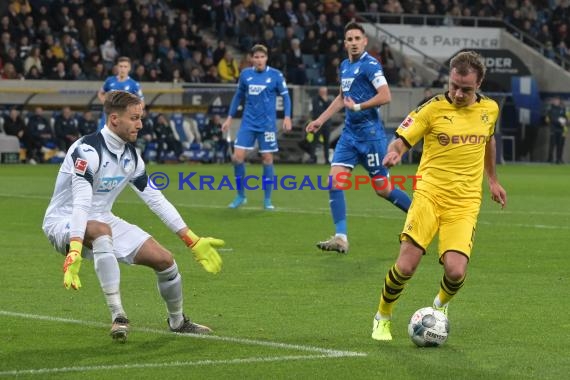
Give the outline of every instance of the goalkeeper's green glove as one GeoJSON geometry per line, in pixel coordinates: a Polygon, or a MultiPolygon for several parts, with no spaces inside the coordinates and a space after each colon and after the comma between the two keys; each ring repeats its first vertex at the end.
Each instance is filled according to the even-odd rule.
{"type": "Polygon", "coordinates": [[[64,274],[64,285],[67,290],[71,287],[76,290],[77,290],[81,287],[81,283],[78,275],[80,268],[82,259],[81,254],[82,247],[82,243],[77,241],[71,241],[69,251],[64,262],[63,268],[64,274]]]}
{"type": "Polygon", "coordinates": [[[216,274],[222,269],[222,260],[216,249],[221,247],[225,244],[223,240],[210,237],[201,238],[196,235],[190,230],[182,238],[184,241],[191,249],[195,260],[199,262],[207,272],[216,274]]]}

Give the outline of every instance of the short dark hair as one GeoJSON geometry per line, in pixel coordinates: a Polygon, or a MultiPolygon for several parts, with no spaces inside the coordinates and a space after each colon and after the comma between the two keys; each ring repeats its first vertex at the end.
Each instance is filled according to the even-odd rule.
{"type": "Polygon", "coordinates": [[[363,27],[359,24],[353,21],[346,23],[344,30],[344,34],[346,35],[347,31],[355,29],[361,31],[363,35],[365,35],[365,31],[363,27]]]}
{"type": "Polygon", "coordinates": [[[130,93],[126,91],[115,90],[108,92],[105,96],[104,106],[104,111],[106,115],[110,115],[112,113],[123,113],[128,107],[141,104],[142,100],[136,95],[130,93]]]}
{"type": "Polygon", "coordinates": [[[251,49],[251,53],[252,55],[256,53],[257,52],[261,52],[265,54],[266,55],[268,55],[268,48],[261,44],[255,44],[251,49]]]}
{"type": "Polygon", "coordinates": [[[477,79],[478,83],[482,82],[485,76],[486,68],[483,62],[483,58],[480,54],[475,51],[462,51],[453,57],[450,61],[450,71],[455,68],[457,72],[461,75],[467,75],[470,71],[474,71],[477,75],[477,79]]]}

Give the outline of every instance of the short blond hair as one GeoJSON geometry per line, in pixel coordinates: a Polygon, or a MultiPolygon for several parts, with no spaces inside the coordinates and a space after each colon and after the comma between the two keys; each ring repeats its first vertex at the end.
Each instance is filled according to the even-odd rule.
{"type": "Polygon", "coordinates": [[[261,44],[255,44],[251,49],[251,53],[252,55],[256,53],[257,52],[261,52],[265,54],[266,55],[268,54],[268,50],[267,47],[261,44]]]}
{"type": "Polygon", "coordinates": [[[122,113],[126,111],[128,107],[142,104],[142,100],[138,96],[133,94],[126,91],[115,90],[109,92],[105,95],[105,99],[103,107],[104,111],[107,116],[113,113],[122,113]]]}

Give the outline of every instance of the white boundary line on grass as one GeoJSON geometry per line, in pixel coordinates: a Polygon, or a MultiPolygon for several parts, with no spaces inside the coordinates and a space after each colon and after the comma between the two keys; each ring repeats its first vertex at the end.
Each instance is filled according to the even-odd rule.
{"type": "MultiPolygon", "coordinates": [[[[570,226],[566,225],[556,225],[534,224],[518,223],[500,224],[479,220],[477,224],[484,225],[490,225],[497,226],[506,225],[515,227],[541,229],[562,230],[570,230],[570,226]]],[[[481,211],[480,214],[511,214],[515,215],[519,214],[534,215],[548,215],[569,216],[570,212],[542,211],[517,211],[500,210],[496,211],[481,211]]],[[[271,213],[285,213],[296,214],[319,215],[329,215],[329,208],[316,208],[312,210],[278,207],[271,213]]],[[[355,213],[347,212],[347,216],[351,217],[355,217],[396,220],[404,220],[401,216],[392,215],[361,213],[355,213]]],[[[227,209],[227,206],[217,205],[191,204],[177,203],[176,207],[204,209],[227,209]]],[[[43,196],[29,196],[0,193],[0,197],[7,197],[33,199],[40,199],[45,200],[50,198],[43,196]]],[[[261,207],[242,206],[241,209],[252,211],[262,211],[261,207]]],[[[131,204],[141,204],[139,201],[133,201],[117,200],[116,203],[131,204]]],[[[398,211],[394,210],[389,213],[394,213],[398,211]]],[[[401,215],[400,211],[397,215],[401,215]]]]}
{"type": "Polygon", "coordinates": [[[263,357],[253,357],[223,360],[208,360],[186,361],[180,361],[164,363],[147,363],[135,364],[113,365],[83,366],[75,367],[46,368],[22,370],[0,371],[0,377],[7,376],[38,375],[58,373],[81,372],[93,371],[116,370],[133,369],[156,368],[184,367],[195,366],[220,365],[277,362],[299,360],[305,360],[333,358],[336,356],[326,355],[291,355],[289,356],[263,357]]]}
{"type": "MultiPolygon", "coordinates": [[[[305,360],[327,358],[358,357],[365,357],[366,353],[360,352],[337,350],[318,347],[242,338],[211,335],[183,334],[175,334],[169,331],[140,327],[133,327],[130,331],[136,331],[187,338],[202,339],[220,341],[246,345],[252,345],[283,349],[297,350],[318,353],[313,355],[293,355],[269,357],[252,357],[239,359],[219,360],[203,360],[182,362],[162,363],[129,364],[121,365],[71,367],[31,369],[23,370],[0,371],[0,377],[5,376],[29,375],[52,373],[121,369],[150,368],[184,366],[192,366],[270,362],[298,360],[305,360]]],[[[0,310],[0,315],[54,322],[75,324],[93,327],[108,327],[108,325],[100,322],[87,321],[40,315],[0,310]]]]}

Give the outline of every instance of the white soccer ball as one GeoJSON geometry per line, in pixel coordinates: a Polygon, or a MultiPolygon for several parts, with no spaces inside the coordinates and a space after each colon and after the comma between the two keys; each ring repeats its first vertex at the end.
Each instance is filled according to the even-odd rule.
{"type": "Polygon", "coordinates": [[[408,327],[408,333],[413,343],[420,347],[436,347],[442,345],[447,340],[449,332],[449,322],[447,317],[441,312],[430,307],[425,307],[416,311],[411,318],[408,327]]]}

